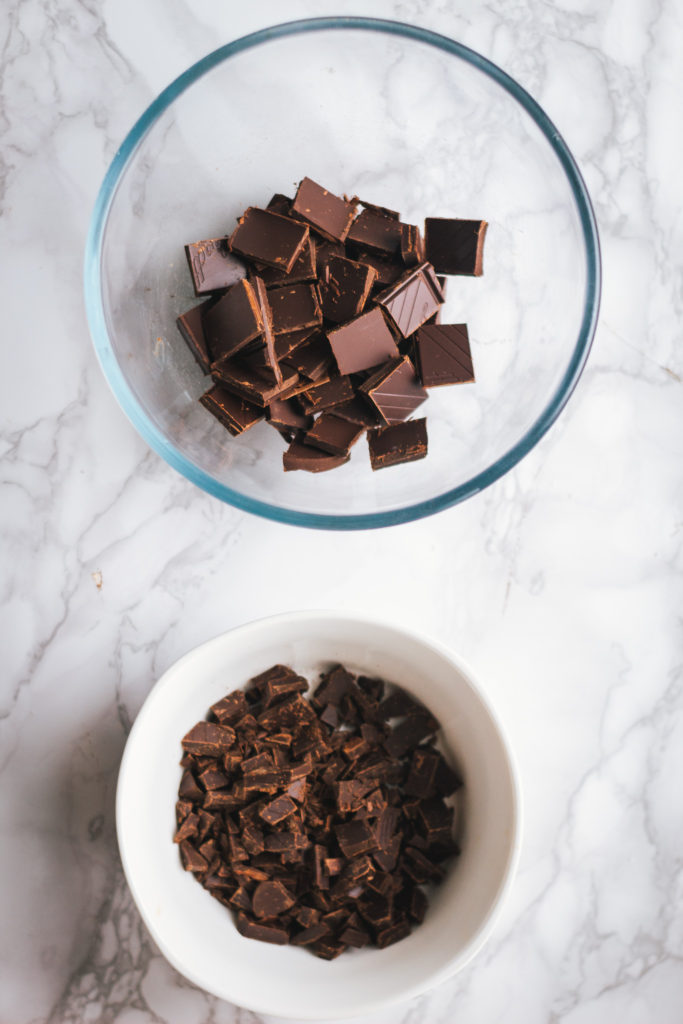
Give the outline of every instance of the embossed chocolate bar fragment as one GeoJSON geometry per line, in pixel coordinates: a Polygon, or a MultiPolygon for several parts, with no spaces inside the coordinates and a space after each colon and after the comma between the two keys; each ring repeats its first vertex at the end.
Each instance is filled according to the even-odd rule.
{"type": "Polygon", "coordinates": [[[201,404],[219,420],[227,429],[231,435],[237,436],[243,433],[262,419],[264,415],[264,410],[231,392],[220,385],[216,385],[200,397],[201,404]]]}
{"type": "Polygon", "coordinates": [[[322,315],[316,286],[305,283],[301,283],[291,286],[287,286],[267,289],[273,321],[273,329],[276,334],[293,332],[316,326],[322,323],[322,315]]]}
{"type": "Polygon", "coordinates": [[[341,198],[331,193],[306,176],[300,183],[291,210],[291,215],[307,222],[321,235],[330,241],[343,242],[346,238],[356,210],[356,203],[341,198]]]}
{"type": "Polygon", "coordinates": [[[365,428],[357,424],[334,415],[334,409],[329,412],[323,413],[316,421],[314,425],[304,436],[304,442],[308,445],[312,445],[334,455],[346,455],[362,434],[365,428]]]}
{"type": "Polygon", "coordinates": [[[372,469],[376,470],[390,466],[422,459],[427,455],[428,444],[426,420],[422,418],[368,431],[368,440],[372,469]]]}
{"type": "Polygon", "coordinates": [[[309,230],[308,226],[276,213],[250,206],[238,222],[238,226],[230,237],[230,248],[244,257],[289,273],[309,237],[309,230]]]}
{"type": "Polygon", "coordinates": [[[206,312],[213,304],[213,299],[208,299],[179,316],[176,321],[180,333],[197,363],[205,374],[209,374],[213,358],[209,350],[205,335],[203,323],[203,317],[206,312]]]}
{"type": "Polygon", "coordinates": [[[333,455],[320,449],[299,443],[294,440],[283,454],[283,467],[286,472],[301,470],[314,473],[322,472],[339,467],[349,460],[350,455],[333,455]]]}
{"type": "Polygon", "coordinates": [[[215,304],[208,308],[204,316],[204,330],[206,340],[214,360],[227,356],[232,356],[263,332],[263,320],[254,289],[250,281],[242,280],[230,288],[215,304]]]}
{"type": "Polygon", "coordinates": [[[222,289],[228,288],[247,276],[247,271],[244,262],[230,251],[229,240],[226,236],[194,242],[184,247],[194,286],[195,292],[198,296],[222,289]]]}
{"type": "Polygon", "coordinates": [[[415,354],[419,376],[425,387],[431,387],[469,382],[473,382],[475,378],[467,326],[466,324],[426,324],[417,331],[415,338],[415,354]]]}
{"type": "Polygon", "coordinates": [[[425,242],[426,258],[440,274],[478,276],[483,275],[483,248],[488,223],[483,220],[469,220],[450,218],[425,218],[425,242]]]}
{"type": "Polygon", "coordinates": [[[402,336],[406,339],[438,310],[443,300],[442,293],[434,270],[430,263],[423,263],[407,271],[388,288],[377,296],[375,301],[384,310],[402,336]]]}
{"type": "Polygon", "coordinates": [[[349,320],[362,313],[377,276],[376,270],[366,264],[343,257],[331,256],[325,265],[319,283],[322,310],[324,317],[337,323],[349,320]]]}
{"type": "Polygon", "coordinates": [[[399,357],[382,367],[362,384],[359,390],[372,402],[385,424],[397,423],[408,418],[416,408],[426,400],[428,396],[417,377],[410,359],[406,357],[399,357]]]}
{"type": "Polygon", "coordinates": [[[372,368],[398,355],[398,351],[394,338],[380,309],[376,308],[329,332],[327,336],[339,370],[341,374],[353,373],[372,368]]]}

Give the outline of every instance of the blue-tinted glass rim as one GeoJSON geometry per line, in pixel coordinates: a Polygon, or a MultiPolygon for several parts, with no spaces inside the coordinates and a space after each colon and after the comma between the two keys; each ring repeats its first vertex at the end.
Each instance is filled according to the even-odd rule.
{"type": "Polygon", "coordinates": [[[597,322],[601,280],[600,250],[597,226],[588,191],[574,159],[559,132],[535,100],[523,88],[495,64],[469,48],[445,36],[412,25],[380,19],[357,17],[327,17],[293,21],[257,31],[219,48],[190,67],[161,92],[134,125],[115,154],[96,199],[86,244],[84,274],[85,302],[91,334],[102,369],[121,407],[146,442],[174,468],[207,492],[236,507],[276,521],[323,529],[366,529],[393,525],[422,518],[458,503],[484,489],[505,474],[533,448],[557,418],[575,388],[588,357],[597,322]],[[476,67],[512,95],[535,122],[554,151],[568,179],[578,211],[586,252],[587,276],[584,309],[578,337],[566,371],[545,409],[524,436],[492,465],[463,484],[439,496],[398,509],[364,514],[320,514],[283,508],[247,496],[220,483],[184,457],[155,426],[138,403],[119,366],[111,346],[105,320],[101,287],[101,251],[109,210],[120,179],[131,156],[148,130],[181,93],[223,61],[267,41],[316,31],[337,29],[373,31],[415,40],[455,56],[476,67]]]}

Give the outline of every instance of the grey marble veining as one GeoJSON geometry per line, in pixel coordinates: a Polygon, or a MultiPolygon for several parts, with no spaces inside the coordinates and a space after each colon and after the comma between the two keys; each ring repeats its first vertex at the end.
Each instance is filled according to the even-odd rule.
{"type": "Polygon", "coordinates": [[[275,21],[315,14],[369,13],[360,3],[289,0],[217,5],[209,0],[150,1],[6,0],[0,85],[0,218],[4,336],[1,379],[2,679],[0,690],[0,853],[2,900],[0,1022],[66,1024],[252,1024],[257,1017],[196,991],[167,965],[145,932],[123,880],[116,849],[113,806],[117,770],[127,733],[153,681],[186,650],[236,623],[289,608],[319,605],[374,610],[424,630],[457,648],[483,678],[517,751],[527,809],[521,869],[497,931],[483,953],[459,976],[419,1001],[374,1017],[372,1024],[504,1021],[509,1024],[679,1023],[683,1015],[683,877],[682,860],[683,680],[681,664],[683,286],[680,182],[683,24],[678,0],[526,0],[490,3],[375,0],[372,13],[425,25],[459,39],[492,58],[530,90],[557,124],[582,166],[600,221],[605,280],[601,321],[588,367],[570,404],[548,436],[511,474],[470,502],[433,519],[376,533],[334,536],[269,524],[230,509],[199,492],[147,450],[111,397],[92,353],[81,298],[82,251],[93,198],[116,146],[142,109],[174,75],[219,43],[275,21]],[[280,585],[253,586],[254,560],[279,566],[280,585]],[[359,584],[358,565],[379,567],[359,584]]]}

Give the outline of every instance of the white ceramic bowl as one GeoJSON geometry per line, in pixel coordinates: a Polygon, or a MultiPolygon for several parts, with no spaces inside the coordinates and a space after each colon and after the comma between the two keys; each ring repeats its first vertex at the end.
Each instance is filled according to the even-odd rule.
{"type": "Polygon", "coordinates": [[[121,765],[117,794],[117,829],[121,856],[128,883],[141,914],[156,943],[173,966],[195,984],[221,998],[261,1013],[304,1020],[322,1020],[370,1013],[420,994],[460,970],[486,942],[513,875],[520,843],[521,819],[519,790],[509,749],[496,719],[468,669],[446,649],[415,634],[369,618],[329,612],[300,612],[264,619],[233,630],[195,649],[170,668],[153,688],[132,728],[121,765]],[[384,950],[356,950],[328,963],[299,948],[273,946],[243,938],[236,930],[231,914],[182,869],[173,838],[181,738],[216,700],[275,662],[289,664],[310,678],[331,662],[391,680],[419,697],[440,720],[446,753],[452,758],[464,777],[462,852],[443,884],[434,893],[425,922],[406,939],[384,950]]]}

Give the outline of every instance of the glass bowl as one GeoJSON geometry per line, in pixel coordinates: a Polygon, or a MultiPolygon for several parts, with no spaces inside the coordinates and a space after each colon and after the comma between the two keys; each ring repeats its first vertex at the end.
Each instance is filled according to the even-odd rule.
{"type": "Polygon", "coordinates": [[[191,67],[161,93],[128,134],[108,170],[96,202],[86,250],[85,293],[91,331],[103,370],[124,411],[150,446],[195,484],[230,504],[280,521],[323,528],[373,528],[423,517],[474,495],[514,466],[542,437],[568,400],[587,358],[597,318],[600,281],[599,245],[594,216],[584,182],[561,136],[534,100],[497,66],[455,41],[413,26],[368,18],[342,17],[297,21],[257,32],[220,48],[191,67]],[[421,224],[426,215],[487,219],[483,278],[451,277],[442,322],[468,322],[477,383],[433,389],[426,406],[430,454],[422,461],[372,472],[364,439],[356,445],[349,464],[327,473],[282,472],[282,439],[264,422],[235,439],[196,401],[209,385],[177,331],[175,317],[196,303],[183,250],[184,243],[230,233],[237,217],[248,205],[265,205],[274,192],[290,195],[305,175],[331,189],[399,210],[406,221],[421,224]]]}

